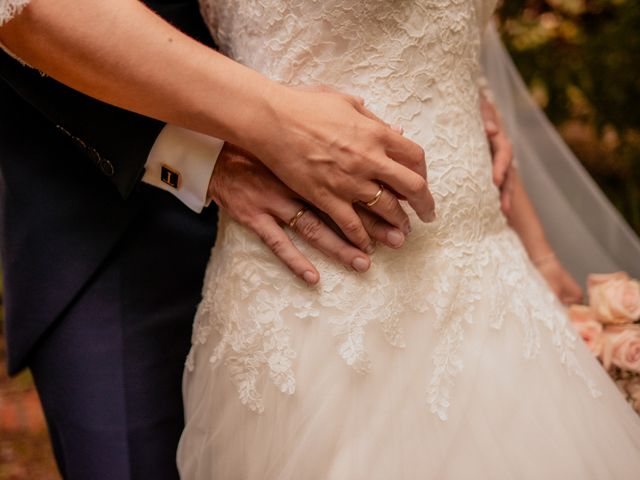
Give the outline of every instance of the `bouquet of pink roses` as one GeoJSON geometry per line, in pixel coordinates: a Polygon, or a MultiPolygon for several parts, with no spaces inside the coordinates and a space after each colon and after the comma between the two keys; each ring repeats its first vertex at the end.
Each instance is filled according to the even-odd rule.
{"type": "Polygon", "coordinates": [[[589,301],[589,305],[572,305],[569,309],[569,316],[575,328],[612,377],[635,410],[640,414],[640,283],[622,271],[611,274],[590,275],[587,282],[589,301]]]}

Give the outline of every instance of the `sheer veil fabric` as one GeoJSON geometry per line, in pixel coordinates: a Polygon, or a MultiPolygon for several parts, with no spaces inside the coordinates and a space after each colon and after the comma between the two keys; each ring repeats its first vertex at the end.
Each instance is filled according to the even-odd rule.
{"type": "Polygon", "coordinates": [[[601,273],[623,270],[640,279],[640,240],[601,191],[533,100],[499,37],[494,25],[490,24],[483,39],[482,62],[485,75],[512,140],[519,169],[527,191],[531,198],[541,219],[548,237],[560,259],[578,281],[584,281],[589,273],[601,273]]]}

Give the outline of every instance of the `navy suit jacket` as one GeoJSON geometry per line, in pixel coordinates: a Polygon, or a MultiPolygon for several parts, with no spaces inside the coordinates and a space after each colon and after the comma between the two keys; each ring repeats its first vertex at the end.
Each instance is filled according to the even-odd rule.
{"type": "MultiPolygon", "coordinates": [[[[77,92],[21,64],[2,52],[0,58],[0,230],[4,281],[5,332],[7,340],[10,372],[15,373],[27,364],[29,354],[42,336],[62,314],[91,278],[130,224],[140,213],[141,197],[145,193],[139,184],[149,152],[164,123],[108,105],[77,92]]],[[[212,42],[200,15],[197,0],[149,0],[146,4],[185,33],[210,46],[212,42]]],[[[192,221],[196,215],[185,207],[181,211],[186,221],[192,221]]],[[[200,276],[202,265],[193,271],[200,276]]],[[[185,237],[185,248],[191,248],[185,237]]]]}

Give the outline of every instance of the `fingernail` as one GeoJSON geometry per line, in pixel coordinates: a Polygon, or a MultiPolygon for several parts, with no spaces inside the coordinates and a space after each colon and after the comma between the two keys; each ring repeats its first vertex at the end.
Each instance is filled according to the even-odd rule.
{"type": "Polygon", "coordinates": [[[375,251],[376,246],[373,242],[367,246],[365,250],[365,253],[369,254],[373,254],[375,251]]]}
{"type": "Polygon", "coordinates": [[[367,271],[369,268],[370,264],[369,260],[362,257],[357,257],[357,258],[353,260],[352,265],[355,270],[362,273],[367,271]]]}
{"type": "Polygon", "coordinates": [[[403,134],[404,132],[404,130],[402,126],[398,125],[392,125],[391,128],[394,131],[400,134],[403,134]]]}
{"type": "Polygon", "coordinates": [[[317,277],[315,273],[311,271],[305,271],[303,274],[303,280],[309,284],[315,284],[317,281],[317,277]]]}
{"type": "Polygon", "coordinates": [[[399,247],[402,246],[405,240],[405,235],[404,237],[403,233],[398,230],[390,230],[387,234],[387,240],[391,246],[395,247],[399,247]]]}
{"type": "Polygon", "coordinates": [[[494,122],[490,121],[488,121],[486,125],[488,130],[497,130],[497,126],[494,122]]]}
{"type": "Polygon", "coordinates": [[[429,215],[428,218],[428,223],[430,223],[436,220],[437,217],[436,212],[434,209],[429,215]]]}

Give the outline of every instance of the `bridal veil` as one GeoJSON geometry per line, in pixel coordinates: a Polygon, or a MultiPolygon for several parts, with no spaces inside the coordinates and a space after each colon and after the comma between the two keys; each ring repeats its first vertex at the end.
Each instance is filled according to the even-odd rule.
{"type": "Polygon", "coordinates": [[[484,72],[514,146],[515,157],[526,189],[540,217],[549,240],[562,262],[579,281],[584,281],[589,273],[601,273],[623,270],[640,279],[640,240],[599,188],[561,138],[553,126],[533,100],[492,24],[486,31],[483,44],[482,61],[484,72]]]}

